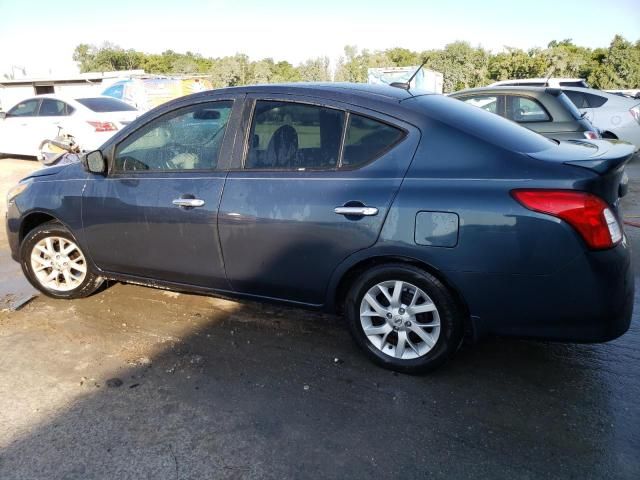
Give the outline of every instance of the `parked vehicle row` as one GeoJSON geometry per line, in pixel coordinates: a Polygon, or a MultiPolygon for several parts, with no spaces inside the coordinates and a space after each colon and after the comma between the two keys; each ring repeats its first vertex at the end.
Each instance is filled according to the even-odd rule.
{"type": "Polygon", "coordinates": [[[135,108],[122,101],[108,97],[92,97],[72,99],[50,94],[25,99],[5,112],[0,113],[0,155],[14,155],[39,156],[41,153],[39,148],[44,139],[52,139],[60,135],[61,131],[70,136],[85,150],[91,150],[99,147],[115,133],[135,119],[140,114],[135,108]]]}
{"type": "Polygon", "coordinates": [[[531,79],[507,80],[494,83],[488,87],[466,89],[449,95],[509,119],[550,138],[558,140],[573,140],[602,138],[629,142],[640,150],[640,102],[634,98],[590,88],[583,79],[560,78],[535,78],[531,79]]]}
{"type": "MultiPolygon", "coordinates": [[[[568,341],[594,342],[614,339],[628,330],[633,302],[634,283],[629,247],[620,220],[619,199],[627,190],[624,166],[634,151],[630,145],[605,141],[555,142],[481,108],[439,95],[424,95],[398,88],[355,84],[297,85],[232,88],[203,92],[162,105],[122,129],[97,150],[87,153],[79,163],[50,167],[26,177],[8,193],[7,233],[12,254],[34,286],[53,298],[79,298],[95,292],[106,278],[180,290],[272,301],[342,313],[356,343],[377,364],[408,373],[436,368],[456,352],[465,332],[475,339],[487,334],[513,335],[568,341]]],[[[507,108],[506,100],[495,100],[495,109],[507,108]]],[[[519,114],[537,116],[533,109],[519,114]]]]}
{"type": "Polygon", "coordinates": [[[545,136],[558,140],[572,140],[595,139],[600,138],[600,133],[582,113],[578,110],[565,93],[558,88],[540,87],[515,87],[500,86],[469,89],[454,93],[450,96],[506,118],[545,136]]]}
{"type": "Polygon", "coordinates": [[[563,88],[564,92],[575,105],[595,127],[599,129],[602,134],[603,138],[623,140],[633,144],[640,150],[640,100],[621,96],[594,89],[576,88],[563,88]]]}

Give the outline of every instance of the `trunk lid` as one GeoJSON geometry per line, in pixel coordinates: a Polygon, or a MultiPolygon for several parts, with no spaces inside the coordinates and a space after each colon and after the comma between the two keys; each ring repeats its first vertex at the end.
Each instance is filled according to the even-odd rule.
{"type": "Polygon", "coordinates": [[[617,207],[619,199],[627,193],[628,185],[628,178],[624,171],[626,163],[630,160],[634,153],[634,146],[629,143],[606,140],[590,140],[586,141],[575,140],[562,142],[554,148],[528,154],[530,157],[546,161],[561,163],[570,167],[589,170],[595,174],[594,178],[584,183],[590,193],[596,194],[612,206],[617,207]]]}

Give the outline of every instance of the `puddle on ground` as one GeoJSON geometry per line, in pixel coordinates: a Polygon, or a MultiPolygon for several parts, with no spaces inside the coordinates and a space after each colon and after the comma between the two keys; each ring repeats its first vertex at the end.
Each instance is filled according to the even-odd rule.
{"type": "Polygon", "coordinates": [[[19,264],[12,260],[10,256],[6,250],[0,250],[0,311],[11,311],[19,308],[37,296],[37,292],[28,282],[23,274],[19,264]]]}

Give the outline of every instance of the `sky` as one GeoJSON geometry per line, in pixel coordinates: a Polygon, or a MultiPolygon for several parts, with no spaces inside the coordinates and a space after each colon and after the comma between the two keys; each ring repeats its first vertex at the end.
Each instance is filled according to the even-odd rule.
{"type": "Polygon", "coordinates": [[[78,70],[72,59],[73,48],[80,43],[99,45],[106,41],[149,53],[160,53],[168,49],[180,52],[190,51],[214,57],[245,53],[253,60],[268,57],[297,64],[309,57],[328,56],[335,62],[346,44],[372,50],[401,47],[419,51],[443,46],[459,39],[496,52],[507,46],[524,48],[545,47],[550,40],[570,38],[577,44],[588,47],[606,47],[616,33],[633,41],[640,40],[640,0],[527,0],[385,0],[267,0],[100,0],[0,0],[0,75],[24,66],[29,76],[70,73],[78,70]]]}

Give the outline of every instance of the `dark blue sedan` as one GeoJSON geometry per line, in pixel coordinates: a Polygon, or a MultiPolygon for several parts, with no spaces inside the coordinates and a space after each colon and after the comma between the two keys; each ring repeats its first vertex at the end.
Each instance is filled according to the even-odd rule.
{"type": "Polygon", "coordinates": [[[500,117],[454,99],[389,87],[341,84],[299,85],[233,88],[203,92],[168,103],[145,114],[115,136],[98,151],[86,154],[80,163],[44,169],[21,181],[9,194],[7,228],[13,256],[33,285],[53,298],[77,298],[92,294],[107,279],[180,290],[273,301],[343,313],[356,343],[377,363],[403,372],[419,372],[439,366],[456,351],[465,334],[476,339],[488,333],[580,342],[606,341],[620,336],[629,328],[634,287],[629,247],[620,222],[619,199],[627,190],[624,167],[634,151],[632,145],[602,141],[554,142],[500,117]]]}

